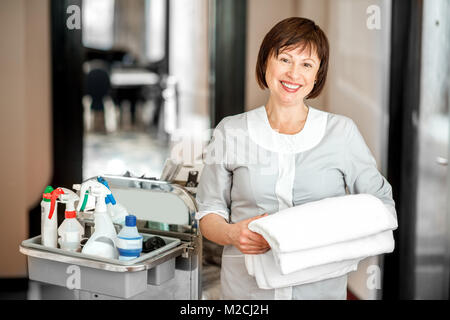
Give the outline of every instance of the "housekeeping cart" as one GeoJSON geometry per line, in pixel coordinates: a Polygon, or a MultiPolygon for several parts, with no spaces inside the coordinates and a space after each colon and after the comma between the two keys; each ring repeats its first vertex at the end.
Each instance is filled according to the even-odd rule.
{"type": "MultiPolygon", "coordinates": [[[[137,217],[137,227],[145,240],[156,235],[164,240],[165,246],[147,253],[142,253],[139,258],[127,261],[90,256],[79,252],[71,252],[56,248],[50,248],[41,245],[41,235],[24,241],[20,244],[20,252],[27,256],[29,278],[35,281],[63,287],[74,291],[74,299],[201,299],[202,239],[194,217],[197,210],[195,199],[186,189],[179,185],[152,179],[105,175],[101,178],[106,180],[115,199],[127,209],[129,213],[137,217]]],[[[94,223],[93,214],[87,211],[78,213],[78,219],[85,229],[85,237],[89,237],[93,232],[94,223]]],[[[122,225],[115,225],[118,233],[122,225]]]]}

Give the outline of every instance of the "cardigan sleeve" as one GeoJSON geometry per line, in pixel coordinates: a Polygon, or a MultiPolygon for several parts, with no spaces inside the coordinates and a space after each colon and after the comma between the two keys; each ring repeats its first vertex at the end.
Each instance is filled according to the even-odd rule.
{"type": "Polygon", "coordinates": [[[196,199],[199,211],[195,215],[198,220],[211,213],[221,215],[225,220],[229,221],[230,215],[232,172],[226,167],[226,144],[224,122],[225,124],[226,118],[219,123],[214,131],[212,139],[207,148],[204,160],[205,163],[201,175],[197,189],[196,199]]]}
{"type": "Polygon", "coordinates": [[[355,123],[350,119],[348,134],[346,136],[346,143],[344,151],[344,179],[350,193],[354,194],[365,193],[375,196],[381,200],[393,215],[397,219],[395,204],[392,195],[392,187],[383,175],[378,171],[375,159],[366,144],[355,123]]]}

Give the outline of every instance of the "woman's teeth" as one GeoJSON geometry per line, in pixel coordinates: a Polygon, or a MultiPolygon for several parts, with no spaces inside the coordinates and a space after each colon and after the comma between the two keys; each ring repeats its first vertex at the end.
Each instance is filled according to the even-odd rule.
{"type": "Polygon", "coordinates": [[[296,89],[300,87],[300,85],[294,85],[288,84],[282,81],[280,82],[286,87],[290,89],[296,89]]]}

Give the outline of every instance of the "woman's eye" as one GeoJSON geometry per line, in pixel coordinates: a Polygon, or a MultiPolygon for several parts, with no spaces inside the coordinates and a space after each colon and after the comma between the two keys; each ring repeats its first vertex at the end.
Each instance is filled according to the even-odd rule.
{"type": "Polygon", "coordinates": [[[289,60],[285,58],[281,58],[281,61],[287,63],[289,62],[289,60]]]}
{"type": "Polygon", "coordinates": [[[313,67],[308,63],[305,63],[304,66],[308,68],[309,68],[313,67]]]}

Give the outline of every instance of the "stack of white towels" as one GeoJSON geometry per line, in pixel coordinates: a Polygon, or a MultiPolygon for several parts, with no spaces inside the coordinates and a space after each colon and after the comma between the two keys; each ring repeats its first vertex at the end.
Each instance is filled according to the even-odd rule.
{"type": "Polygon", "coordinates": [[[256,278],[258,286],[262,289],[275,289],[305,284],[341,276],[357,269],[358,262],[370,256],[393,252],[394,248],[393,230],[397,228],[397,220],[394,214],[377,198],[368,194],[358,194],[325,199],[286,209],[263,218],[252,221],[248,226],[251,231],[261,234],[269,244],[272,249],[264,254],[254,255],[246,255],[245,260],[248,273],[256,278]]]}

